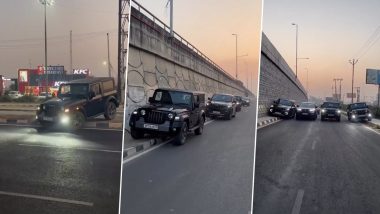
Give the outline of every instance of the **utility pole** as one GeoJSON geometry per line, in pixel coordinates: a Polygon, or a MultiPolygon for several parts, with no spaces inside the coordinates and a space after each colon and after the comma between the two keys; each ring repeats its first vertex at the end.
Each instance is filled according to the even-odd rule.
{"type": "Polygon", "coordinates": [[[107,43],[108,57],[108,74],[110,78],[111,76],[111,70],[110,61],[110,57],[109,42],[109,33],[107,33],[107,43]]]}
{"type": "Polygon", "coordinates": [[[238,41],[237,43],[238,38],[238,34],[231,34],[235,36],[235,40],[236,46],[235,44],[236,48],[236,71],[235,78],[238,79],[238,41]]]}
{"type": "Polygon", "coordinates": [[[291,24],[296,26],[296,73],[295,77],[297,78],[298,74],[298,24],[294,23],[291,24]]]}
{"type": "Polygon", "coordinates": [[[169,0],[170,2],[170,36],[173,37],[174,37],[173,22],[173,0],[169,0]]]}
{"type": "Polygon", "coordinates": [[[353,59],[348,61],[350,62],[348,63],[352,64],[352,84],[351,103],[353,103],[353,97],[354,81],[354,74],[355,66],[358,62],[358,59],[353,59]]]}
{"type": "Polygon", "coordinates": [[[343,80],[344,79],[340,78],[336,80],[339,81],[339,102],[341,102],[341,97],[342,99],[341,92],[341,83],[343,80]]]}
{"type": "Polygon", "coordinates": [[[360,102],[360,87],[353,87],[356,89],[356,93],[358,94],[356,94],[357,102],[360,102]]]}
{"type": "Polygon", "coordinates": [[[337,79],[334,78],[333,80],[335,85],[334,89],[335,87],[335,94],[333,95],[336,95],[332,97],[336,97],[334,98],[338,99],[337,93],[337,89],[336,84],[337,79]]]}
{"type": "Polygon", "coordinates": [[[74,72],[73,71],[72,55],[72,30],[70,30],[70,73],[74,72]]]}

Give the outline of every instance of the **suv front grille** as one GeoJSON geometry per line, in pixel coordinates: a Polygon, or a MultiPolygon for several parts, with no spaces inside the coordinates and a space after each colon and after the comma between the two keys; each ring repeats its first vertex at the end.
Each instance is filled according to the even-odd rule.
{"type": "Polygon", "coordinates": [[[227,109],[227,106],[224,105],[212,104],[209,106],[209,110],[213,110],[220,111],[227,109]]]}
{"type": "Polygon", "coordinates": [[[144,118],[146,123],[161,124],[165,122],[165,120],[166,114],[162,112],[152,111],[148,112],[147,112],[146,116],[144,118]]]}
{"type": "Polygon", "coordinates": [[[366,110],[357,110],[357,114],[360,115],[365,115],[366,114],[366,110]]]}
{"type": "Polygon", "coordinates": [[[336,110],[334,109],[328,109],[327,112],[327,114],[335,114],[336,112],[336,110]]]}
{"type": "Polygon", "coordinates": [[[44,111],[46,116],[57,116],[59,111],[59,110],[58,106],[49,104],[44,105],[45,107],[44,111]]]}

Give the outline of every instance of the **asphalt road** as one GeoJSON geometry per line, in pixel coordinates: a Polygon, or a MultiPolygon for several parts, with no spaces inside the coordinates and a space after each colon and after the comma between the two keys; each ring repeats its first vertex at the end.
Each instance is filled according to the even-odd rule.
{"type": "Polygon", "coordinates": [[[43,214],[47,213],[62,214],[93,214],[97,213],[108,214],[118,214],[120,180],[122,131],[88,130],[81,130],[74,133],[66,133],[54,131],[46,131],[40,132],[36,129],[30,127],[0,126],[0,213],[25,214],[43,214]]]}
{"type": "Polygon", "coordinates": [[[352,123],[342,116],[342,122],[336,122],[306,121],[286,120],[258,130],[257,134],[256,161],[253,208],[254,214],[269,214],[273,213],[292,214],[312,214],[376,214],[380,212],[380,134],[361,123],[352,123]]]}
{"type": "Polygon", "coordinates": [[[184,214],[225,214],[240,213],[247,214],[251,208],[254,141],[255,108],[251,106],[242,110],[237,116],[230,121],[224,120],[216,120],[205,126],[203,135],[199,136],[194,135],[189,137],[186,144],[182,146],[176,146],[168,144],[124,164],[123,169],[123,179],[121,209],[123,214],[173,213],[184,214]]]}

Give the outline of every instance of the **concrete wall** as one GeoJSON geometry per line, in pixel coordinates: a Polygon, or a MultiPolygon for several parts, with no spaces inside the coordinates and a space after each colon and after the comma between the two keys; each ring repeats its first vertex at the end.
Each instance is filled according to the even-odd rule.
{"type": "Polygon", "coordinates": [[[263,32],[262,39],[261,58],[260,69],[259,96],[258,115],[259,117],[266,116],[269,107],[275,99],[281,98],[285,98],[294,100],[298,102],[305,101],[307,100],[307,95],[306,91],[300,81],[296,79],[295,74],[277,50],[263,32]]]}
{"type": "Polygon", "coordinates": [[[126,118],[127,122],[131,112],[136,108],[145,104],[156,88],[160,87],[184,89],[194,91],[204,91],[209,98],[214,93],[220,92],[240,95],[244,95],[246,91],[241,82],[236,80],[227,74],[206,58],[200,56],[199,52],[177,37],[171,38],[167,30],[132,7],[131,13],[129,41],[129,49],[127,83],[127,99],[126,118]]]}

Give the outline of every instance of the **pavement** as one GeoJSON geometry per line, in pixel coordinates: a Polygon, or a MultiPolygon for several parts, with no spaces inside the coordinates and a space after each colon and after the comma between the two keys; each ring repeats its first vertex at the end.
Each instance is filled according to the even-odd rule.
{"type": "Polygon", "coordinates": [[[310,121],[284,120],[273,125],[257,130],[256,157],[254,188],[253,213],[258,214],[284,213],[299,214],[328,214],[332,213],[353,214],[363,213],[370,214],[380,213],[380,169],[379,165],[380,159],[380,131],[371,127],[364,123],[357,123],[349,122],[346,117],[342,117],[342,122],[329,121],[321,122],[319,117],[317,121],[310,121]]]}
{"type": "Polygon", "coordinates": [[[106,130],[81,130],[71,133],[60,132],[52,130],[48,131],[41,131],[32,127],[20,127],[9,125],[0,125],[0,213],[25,214],[35,214],[118,214],[119,198],[122,140],[122,131],[106,130]]]}
{"type": "Polygon", "coordinates": [[[131,158],[124,159],[122,185],[121,213],[145,214],[150,213],[208,214],[213,213],[223,214],[240,213],[249,213],[251,206],[253,165],[255,122],[255,106],[244,108],[231,121],[223,120],[207,121],[203,135],[199,136],[191,135],[184,146],[176,146],[166,141],[131,158]]]}

